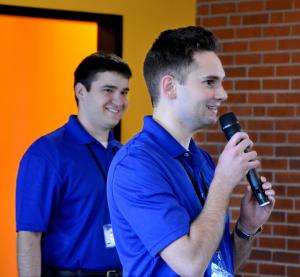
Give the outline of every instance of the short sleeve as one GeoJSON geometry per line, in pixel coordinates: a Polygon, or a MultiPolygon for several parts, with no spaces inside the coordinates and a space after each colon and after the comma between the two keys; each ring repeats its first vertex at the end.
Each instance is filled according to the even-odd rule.
{"type": "Polygon", "coordinates": [[[59,200],[59,180],[58,175],[54,167],[52,162],[43,157],[33,154],[26,153],[20,163],[20,165],[17,179],[16,196],[16,225],[17,231],[25,231],[42,232],[46,231],[51,217],[51,213],[54,212],[59,200]]]}
{"type": "Polygon", "coordinates": [[[185,209],[179,203],[173,190],[168,177],[167,169],[155,159],[149,155],[145,150],[134,151],[134,155],[128,154],[116,164],[113,170],[109,175],[109,183],[114,203],[132,229],[149,252],[153,257],[171,243],[189,232],[190,219],[185,209]]]}

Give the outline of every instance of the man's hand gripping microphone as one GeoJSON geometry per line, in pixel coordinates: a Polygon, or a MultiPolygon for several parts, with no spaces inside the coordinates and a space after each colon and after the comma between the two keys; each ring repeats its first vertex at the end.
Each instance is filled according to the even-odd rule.
{"type": "MultiPolygon", "coordinates": [[[[269,204],[270,202],[265,194],[263,189],[262,187],[262,183],[255,170],[256,169],[251,169],[247,174],[247,179],[251,187],[257,201],[261,207],[269,204]]],[[[228,140],[237,132],[241,131],[241,128],[237,119],[234,113],[230,112],[223,115],[219,118],[220,124],[226,138],[228,140]]]]}

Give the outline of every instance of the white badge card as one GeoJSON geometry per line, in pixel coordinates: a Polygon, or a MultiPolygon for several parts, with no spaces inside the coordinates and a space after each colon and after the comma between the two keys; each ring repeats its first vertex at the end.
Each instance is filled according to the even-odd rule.
{"type": "Polygon", "coordinates": [[[112,226],[111,224],[107,224],[103,226],[104,236],[106,247],[109,248],[115,247],[115,241],[113,233],[112,226]]]}
{"type": "Polygon", "coordinates": [[[214,263],[212,263],[211,266],[211,276],[214,277],[233,277],[233,275],[225,270],[221,267],[218,265],[214,263]]]}

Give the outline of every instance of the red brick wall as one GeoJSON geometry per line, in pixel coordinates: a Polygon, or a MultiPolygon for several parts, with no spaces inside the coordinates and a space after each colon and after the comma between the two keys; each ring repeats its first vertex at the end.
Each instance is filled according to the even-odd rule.
{"type": "MultiPolygon", "coordinates": [[[[249,262],[238,276],[300,276],[300,101],[300,0],[197,0],[197,7],[196,24],[204,26],[213,31],[221,43],[220,56],[226,72],[227,78],[225,86],[229,94],[228,100],[221,112],[232,111],[237,114],[243,128],[247,130],[255,144],[255,148],[259,154],[262,164],[261,174],[267,176],[273,183],[277,193],[275,209],[262,234],[257,240],[249,262]]],[[[217,125],[207,131],[196,134],[199,144],[209,151],[216,158],[224,146],[225,140],[217,125]]],[[[239,212],[239,200],[245,188],[245,183],[236,188],[231,205],[231,212],[234,222],[239,212]]]]}

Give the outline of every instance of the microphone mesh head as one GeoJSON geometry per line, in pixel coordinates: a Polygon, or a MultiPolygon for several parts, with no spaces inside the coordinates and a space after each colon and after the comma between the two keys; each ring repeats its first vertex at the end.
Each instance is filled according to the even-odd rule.
{"type": "Polygon", "coordinates": [[[229,112],[221,116],[219,119],[222,130],[227,140],[231,140],[230,139],[235,133],[240,131],[241,129],[240,125],[238,120],[233,112],[229,112]]]}
{"type": "Polygon", "coordinates": [[[224,113],[221,117],[220,115],[219,121],[222,129],[226,128],[226,126],[234,124],[239,124],[239,122],[237,118],[233,112],[230,112],[225,114],[224,113]]]}

